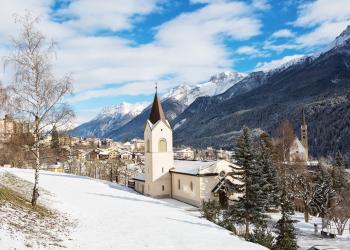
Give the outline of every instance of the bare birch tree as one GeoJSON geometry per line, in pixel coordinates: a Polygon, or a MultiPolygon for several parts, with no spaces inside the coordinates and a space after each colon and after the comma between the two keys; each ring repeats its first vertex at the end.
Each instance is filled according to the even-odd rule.
{"type": "Polygon", "coordinates": [[[34,142],[30,149],[34,156],[35,160],[34,168],[35,170],[35,178],[31,202],[34,207],[36,205],[39,194],[38,190],[39,172],[41,165],[41,149],[42,145],[41,141],[47,132],[49,134],[53,126],[60,127],[68,123],[74,115],[73,111],[69,107],[64,101],[64,97],[72,91],[72,81],[70,75],[66,75],[61,78],[57,78],[52,71],[52,62],[55,57],[54,43],[46,38],[36,27],[40,20],[32,16],[30,12],[26,12],[25,16],[16,16],[15,21],[20,27],[20,35],[16,38],[12,38],[12,52],[4,60],[5,69],[11,68],[10,72],[13,72],[13,79],[8,88],[8,97],[7,104],[9,108],[16,115],[30,122],[34,139],[34,142]]]}

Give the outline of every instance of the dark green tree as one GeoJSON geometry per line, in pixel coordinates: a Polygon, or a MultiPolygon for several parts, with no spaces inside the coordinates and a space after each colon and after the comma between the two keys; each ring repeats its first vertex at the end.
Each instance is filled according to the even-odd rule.
{"type": "Polygon", "coordinates": [[[262,191],[261,187],[262,171],[260,171],[259,167],[256,163],[252,140],[250,130],[245,126],[241,135],[236,145],[235,152],[235,157],[236,163],[239,167],[233,169],[235,178],[239,180],[242,184],[236,184],[236,193],[241,194],[232,207],[227,212],[227,218],[235,223],[241,224],[245,224],[245,238],[249,238],[249,231],[250,224],[259,224],[263,222],[266,216],[264,214],[264,205],[262,191]]]}
{"type": "Polygon", "coordinates": [[[285,177],[282,184],[280,200],[281,212],[282,215],[278,221],[276,227],[276,231],[275,231],[277,235],[276,242],[273,247],[273,249],[278,250],[293,250],[298,248],[296,238],[295,229],[293,223],[294,223],[291,217],[294,213],[294,209],[291,194],[287,190],[285,183],[285,177]]]}
{"type": "Polygon", "coordinates": [[[257,156],[257,164],[262,172],[262,176],[261,180],[262,184],[261,188],[263,192],[262,193],[262,198],[265,204],[265,209],[278,206],[278,195],[279,191],[278,187],[277,172],[275,167],[273,161],[272,145],[271,140],[267,134],[263,133],[259,138],[259,142],[257,156]]]}
{"type": "Polygon", "coordinates": [[[331,175],[332,177],[333,187],[337,194],[340,194],[346,188],[347,184],[347,173],[345,169],[345,162],[343,157],[341,153],[339,152],[337,152],[335,157],[335,161],[332,167],[331,175]]]}
{"type": "Polygon", "coordinates": [[[59,136],[56,126],[53,126],[51,133],[51,147],[54,151],[54,152],[56,155],[56,157],[59,153],[60,147],[59,140],[59,136]]]}

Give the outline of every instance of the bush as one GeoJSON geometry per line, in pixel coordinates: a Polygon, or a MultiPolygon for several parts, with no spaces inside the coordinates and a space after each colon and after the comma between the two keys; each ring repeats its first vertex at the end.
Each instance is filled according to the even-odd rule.
{"type": "Polygon", "coordinates": [[[210,200],[208,201],[204,201],[202,202],[201,213],[203,217],[210,221],[218,224],[220,212],[220,204],[216,201],[215,200],[211,201],[210,200]]]}
{"type": "Polygon", "coordinates": [[[275,238],[270,231],[269,232],[266,228],[258,227],[254,229],[253,234],[250,234],[248,240],[248,241],[259,244],[266,247],[270,249],[272,249],[274,242],[275,238]]]}

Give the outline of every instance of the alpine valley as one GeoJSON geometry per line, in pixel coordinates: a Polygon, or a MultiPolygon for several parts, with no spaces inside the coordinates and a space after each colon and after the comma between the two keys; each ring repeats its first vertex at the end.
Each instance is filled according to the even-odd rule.
{"type": "MultiPolygon", "coordinates": [[[[302,109],[304,109],[308,125],[309,137],[310,156],[319,157],[326,155],[332,155],[339,150],[350,160],[350,143],[346,138],[350,138],[350,25],[332,43],[320,52],[293,61],[267,72],[253,72],[248,75],[226,72],[214,76],[207,82],[195,86],[187,85],[181,85],[171,90],[162,97],[162,104],[167,117],[174,129],[174,142],[178,145],[191,145],[197,147],[215,146],[216,147],[231,148],[243,125],[246,125],[253,129],[263,130],[273,135],[282,120],[287,119],[291,121],[298,134],[302,109]]],[[[141,112],[134,112],[121,122],[118,117],[122,117],[118,111],[107,117],[100,115],[92,121],[81,125],[72,131],[72,135],[87,136],[91,135],[119,140],[125,140],[137,137],[142,138],[144,122],[149,114],[151,107],[147,107],[141,112]],[[101,130],[107,123],[110,129],[101,130]]]]}

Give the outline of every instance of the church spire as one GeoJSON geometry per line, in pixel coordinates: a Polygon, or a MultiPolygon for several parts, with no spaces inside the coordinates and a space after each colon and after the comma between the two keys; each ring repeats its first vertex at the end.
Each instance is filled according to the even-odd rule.
{"type": "Polygon", "coordinates": [[[156,85],[156,91],[153,102],[150,115],[149,117],[149,121],[153,124],[154,124],[160,120],[161,120],[165,121],[166,119],[160,102],[158,98],[157,91],[157,83],[156,85]]]}
{"type": "Polygon", "coordinates": [[[304,107],[302,110],[302,125],[305,126],[306,125],[306,121],[305,116],[304,107]]]}

